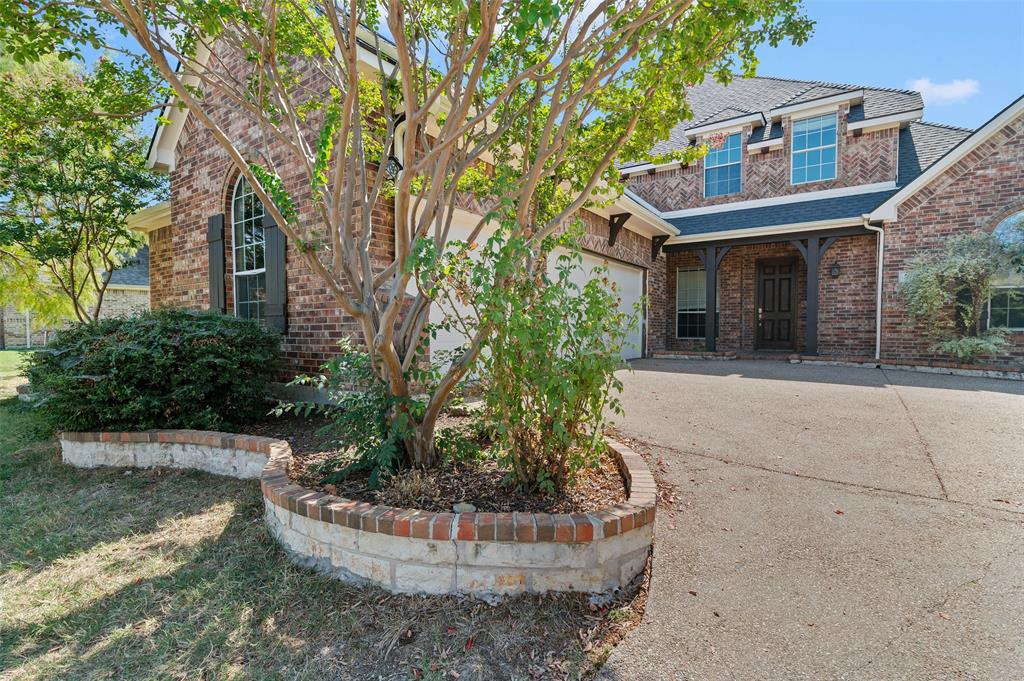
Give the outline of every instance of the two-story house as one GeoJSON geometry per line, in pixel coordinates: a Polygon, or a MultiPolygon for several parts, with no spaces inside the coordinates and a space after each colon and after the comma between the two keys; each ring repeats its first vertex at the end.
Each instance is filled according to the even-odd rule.
{"type": "MultiPolygon", "coordinates": [[[[919,92],[762,77],[734,80],[728,87],[711,82],[692,88],[687,95],[695,115],[655,148],[656,153],[709,142],[711,153],[691,165],[637,163],[621,165],[628,190],[610,205],[580,211],[586,228],[583,278],[594,264],[606,262],[626,309],[647,297],[646,311],[625,358],[699,350],[756,352],[927,361],[934,359],[920,330],[909,324],[896,287],[911,258],[938,249],[949,235],[980,229],[990,230],[1024,210],[1024,97],[975,131],[926,122],[919,92]]],[[[292,245],[263,225],[263,208],[208,132],[183,110],[169,109],[169,124],[155,131],[149,163],[171,174],[171,201],[140,212],[134,226],[150,235],[152,306],[178,305],[262,318],[281,328],[288,372],[309,371],[330,356],[339,337],[359,335],[358,326],[340,311],[292,245]],[[234,238],[243,233],[247,242],[277,244],[250,253],[234,238]]],[[[988,322],[1011,328],[1017,364],[1024,355],[1024,294],[1024,282],[1007,280],[992,298],[988,322]]],[[[230,119],[230,107],[210,109],[221,125],[245,132],[245,121],[230,119]]],[[[471,212],[459,210],[452,224],[453,239],[477,220],[471,212]]],[[[430,350],[459,347],[462,338],[438,336],[430,350]]],[[[383,235],[374,251],[386,259],[394,244],[383,235]]],[[[374,211],[375,219],[389,220],[389,206],[374,211]]],[[[299,203],[301,219],[316,219],[308,207],[299,203]]]]}
{"type": "MultiPolygon", "coordinates": [[[[696,115],[653,150],[662,153],[705,142],[713,148],[695,164],[626,164],[622,168],[630,193],[653,209],[679,233],[662,241],[666,271],[665,294],[651,301],[649,353],[701,350],[790,353],[925,361],[932,358],[926,338],[908,322],[896,287],[911,258],[938,248],[949,235],[979,229],[991,230],[1024,208],[1024,116],[1020,99],[976,131],[923,121],[922,95],[912,91],[762,77],[736,80],[726,87],[711,81],[689,90],[688,97],[696,115]]],[[[992,298],[988,322],[1014,329],[1015,354],[1024,353],[1024,297],[1011,294],[1024,283],[1007,280],[992,298]]]]}

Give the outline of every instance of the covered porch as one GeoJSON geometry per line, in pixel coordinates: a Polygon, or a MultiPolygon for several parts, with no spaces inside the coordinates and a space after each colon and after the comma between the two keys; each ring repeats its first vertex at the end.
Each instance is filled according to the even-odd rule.
{"type": "Polygon", "coordinates": [[[780,233],[700,239],[666,245],[669,322],[665,351],[688,351],[762,353],[798,353],[804,355],[872,356],[875,352],[876,334],[877,233],[862,225],[800,229],[780,233]]]}

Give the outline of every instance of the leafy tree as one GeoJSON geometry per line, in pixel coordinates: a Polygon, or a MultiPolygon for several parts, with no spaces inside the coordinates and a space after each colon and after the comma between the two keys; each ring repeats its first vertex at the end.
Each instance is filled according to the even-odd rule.
{"type": "Polygon", "coordinates": [[[974,362],[979,356],[1000,354],[1007,346],[1006,331],[997,327],[985,328],[984,315],[996,276],[1024,272],[1024,223],[1019,220],[1005,222],[996,233],[978,231],[950,238],[938,253],[919,256],[912,261],[899,290],[905,301],[909,319],[922,328],[931,341],[931,351],[952,356],[959,361],[974,362]]]}
{"type": "Polygon", "coordinates": [[[71,63],[50,57],[28,68],[13,67],[0,75],[0,268],[5,276],[0,288],[0,301],[6,300],[49,321],[70,316],[84,322],[98,318],[113,271],[128,264],[145,239],[127,228],[127,217],[166,192],[166,178],[145,169],[145,143],[132,129],[147,98],[117,80],[116,72],[102,62],[92,74],[84,75],[71,63]],[[120,116],[123,106],[133,113],[120,116]]]}
{"type": "MultiPolygon", "coordinates": [[[[431,285],[407,296],[422,270],[414,255],[425,240],[444,253],[453,214],[469,192],[487,207],[475,231],[498,219],[512,242],[523,241],[531,269],[544,239],[562,229],[578,210],[619,189],[616,159],[650,159],[649,150],[679,122],[692,116],[685,90],[710,74],[725,83],[737,72],[753,74],[759,44],[806,40],[811,27],[797,0],[485,0],[449,3],[420,0],[360,0],[176,1],[146,4],[106,0],[0,2],[0,36],[23,61],[54,49],[70,55],[112,42],[107,35],[128,35],[140,46],[137,56],[119,61],[135,80],[167,81],[177,101],[203,126],[252,185],[268,211],[343,310],[360,324],[374,370],[393,398],[396,421],[413,414],[416,426],[402,447],[407,464],[433,465],[435,418],[459,382],[469,373],[498,322],[479,323],[461,354],[432,386],[422,409],[409,403],[416,390],[415,366],[429,318],[431,285]],[[386,200],[394,203],[394,259],[382,268],[369,255],[377,227],[368,208],[386,200]],[[379,171],[392,152],[404,168],[396,175],[379,171]],[[241,131],[258,130],[258,149],[241,131]]],[[[489,286],[506,287],[513,270],[493,273],[489,286]]],[[[678,161],[694,158],[699,150],[672,154],[678,161]]]]}

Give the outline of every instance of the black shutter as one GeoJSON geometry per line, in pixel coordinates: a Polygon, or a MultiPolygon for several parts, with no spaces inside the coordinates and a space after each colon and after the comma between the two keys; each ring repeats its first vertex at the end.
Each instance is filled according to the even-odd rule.
{"type": "Polygon", "coordinates": [[[222,314],[226,312],[225,275],[224,213],[208,217],[208,230],[207,237],[208,245],[209,309],[214,310],[222,314]]]}
{"type": "Polygon", "coordinates": [[[284,335],[287,330],[286,299],[286,237],[277,226],[270,214],[264,216],[263,222],[265,245],[266,291],[265,315],[268,327],[276,329],[284,335]]]}

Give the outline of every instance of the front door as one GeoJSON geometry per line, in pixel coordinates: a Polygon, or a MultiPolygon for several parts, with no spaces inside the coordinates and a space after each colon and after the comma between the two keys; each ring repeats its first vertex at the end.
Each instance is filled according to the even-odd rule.
{"type": "Polygon", "coordinates": [[[756,349],[795,349],[796,323],[795,311],[796,273],[796,262],[794,258],[760,260],[757,264],[757,308],[756,349]]]}

